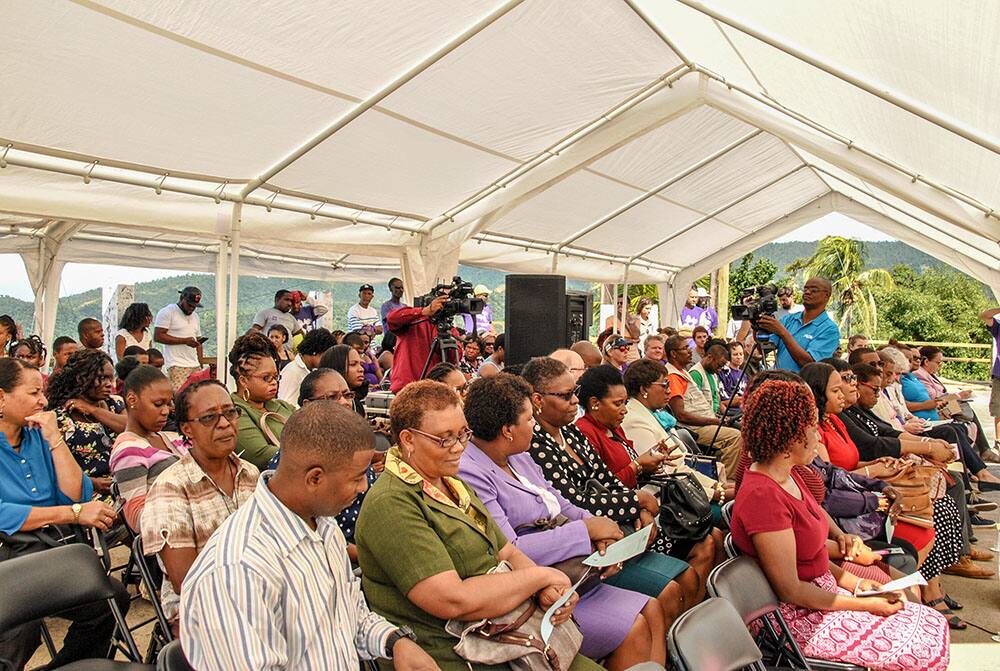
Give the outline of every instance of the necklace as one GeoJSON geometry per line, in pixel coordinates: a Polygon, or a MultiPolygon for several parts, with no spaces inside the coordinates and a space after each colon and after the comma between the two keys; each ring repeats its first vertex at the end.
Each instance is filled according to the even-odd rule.
{"type": "Polygon", "coordinates": [[[237,472],[235,464],[229,460],[229,470],[232,480],[232,496],[227,495],[214,479],[206,471],[206,476],[225,503],[228,513],[231,514],[239,508],[239,502],[236,479],[237,472]]]}

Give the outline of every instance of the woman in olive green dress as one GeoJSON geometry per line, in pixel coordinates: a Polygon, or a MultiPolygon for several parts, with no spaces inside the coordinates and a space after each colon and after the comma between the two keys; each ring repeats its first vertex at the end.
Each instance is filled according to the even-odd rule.
{"type": "Polygon", "coordinates": [[[279,374],[277,364],[277,353],[271,341],[258,331],[237,338],[229,354],[230,372],[236,383],[236,391],[232,394],[233,402],[243,411],[239,421],[236,455],[264,471],[277,450],[280,436],[286,420],[295,411],[293,406],[277,398],[279,374]]]}
{"type": "MultiPolygon", "coordinates": [[[[364,592],[371,608],[396,624],[413,628],[420,646],[432,656],[443,671],[467,671],[471,667],[452,650],[458,640],[443,629],[448,619],[471,620],[502,616],[530,597],[536,597],[541,607],[546,609],[571,585],[566,575],[554,568],[537,566],[508,540],[474,492],[456,477],[462,453],[470,437],[459,397],[447,385],[427,380],[410,384],[397,395],[389,412],[396,446],[387,455],[385,471],[366,496],[357,525],[356,538],[364,592]],[[502,574],[488,574],[502,559],[511,563],[513,571],[502,574]]],[[[640,613],[615,654],[621,664],[630,665],[656,658],[653,649],[662,648],[662,624],[649,623],[640,613]]],[[[572,664],[573,671],[600,668],[580,654],[572,664]]],[[[578,599],[575,594],[557,616],[557,621],[567,621],[578,599]]],[[[507,665],[488,667],[472,664],[473,671],[508,669],[507,665]]]]}

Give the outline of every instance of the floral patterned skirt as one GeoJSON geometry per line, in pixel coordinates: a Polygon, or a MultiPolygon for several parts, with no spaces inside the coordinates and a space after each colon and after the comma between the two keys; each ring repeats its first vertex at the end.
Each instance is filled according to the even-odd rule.
{"type": "MultiPolygon", "coordinates": [[[[944,671],[949,665],[949,632],[947,622],[937,611],[924,605],[907,602],[902,610],[889,617],[883,617],[865,612],[841,611],[812,611],[786,603],[780,603],[780,612],[787,623],[793,637],[806,656],[850,663],[883,671],[944,671]]],[[[839,588],[832,574],[828,572],[813,581],[814,585],[828,592],[850,595],[847,591],[839,588]]]]}

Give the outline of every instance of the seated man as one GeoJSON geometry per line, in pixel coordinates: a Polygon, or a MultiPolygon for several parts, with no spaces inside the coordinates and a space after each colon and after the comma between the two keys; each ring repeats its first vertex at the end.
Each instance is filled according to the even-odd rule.
{"type": "Polygon", "coordinates": [[[720,426],[721,419],[715,413],[711,404],[685,368],[690,363],[691,353],[685,337],[677,335],[667,339],[666,346],[668,381],[668,407],[680,426],[687,428],[694,435],[698,444],[704,447],[712,446],[720,452],[720,458],[728,473],[735,474],[742,444],[740,432],[732,427],[720,426]]]}
{"type": "Polygon", "coordinates": [[[265,471],[253,496],[218,529],[191,568],[182,593],[182,647],[192,666],[202,671],[261,669],[358,669],[361,659],[390,658],[399,671],[438,669],[437,665],[411,638],[412,634],[370,611],[352,570],[344,538],[333,517],[354,502],[357,495],[367,490],[366,472],[374,454],[375,440],[367,421],[332,400],[309,403],[289,418],[281,436],[281,458],[276,471],[265,471]]]}

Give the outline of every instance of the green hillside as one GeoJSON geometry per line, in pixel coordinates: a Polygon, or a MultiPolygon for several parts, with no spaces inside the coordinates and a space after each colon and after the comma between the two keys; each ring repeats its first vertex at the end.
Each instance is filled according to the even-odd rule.
{"type": "MultiPolygon", "coordinates": [[[[154,313],[164,305],[176,301],[178,290],[187,285],[198,285],[203,291],[203,301],[208,308],[201,313],[203,331],[210,336],[214,333],[214,279],[208,274],[191,274],[137,284],[135,288],[136,301],[149,303],[154,313]]],[[[325,282],[267,278],[242,277],[239,290],[238,332],[248,328],[256,311],[272,304],[275,291],[281,287],[306,291],[327,290],[332,287],[325,282]]],[[[918,273],[926,268],[943,267],[943,263],[901,242],[866,242],[869,267],[891,268],[897,264],[904,264],[918,273]]],[[[100,317],[101,290],[95,289],[61,298],[55,334],[76,337],[76,325],[83,317],[100,317]]],[[[495,319],[502,323],[504,319],[503,291],[505,272],[462,266],[459,271],[464,279],[474,284],[484,283],[494,291],[492,302],[495,319]]],[[[769,259],[777,265],[781,275],[789,263],[798,258],[808,256],[815,250],[815,242],[770,243],[754,253],[756,257],[769,259]]],[[[340,327],[346,323],[346,310],[356,301],[358,284],[354,283],[333,283],[334,320],[340,327]]],[[[0,296],[0,314],[10,314],[18,323],[31,325],[33,304],[7,296],[0,296]]],[[[389,298],[387,288],[381,284],[377,286],[373,304],[378,305],[389,298]]],[[[590,285],[580,282],[570,282],[570,288],[587,290],[590,285]]],[[[214,353],[214,337],[206,345],[206,353],[214,353]]]]}

